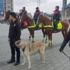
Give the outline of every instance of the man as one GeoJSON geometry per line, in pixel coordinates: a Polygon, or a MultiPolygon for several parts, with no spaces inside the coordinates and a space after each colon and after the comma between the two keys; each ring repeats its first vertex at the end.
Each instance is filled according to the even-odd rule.
{"type": "Polygon", "coordinates": [[[53,13],[53,21],[54,29],[57,29],[57,24],[59,23],[61,15],[60,13],[59,6],[56,6],[56,7],[53,13]]]}
{"type": "Polygon", "coordinates": [[[20,49],[16,47],[15,42],[15,41],[20,40],[21,31],[20,28],[20,24],[19,24],[15,13],[14,12],[10,12],[9,20],[10,22],[9,33],[8,38],[9,36],[9,41],[11,52],[11,58],[9,62],[8,63],[8,64],[16,62],[15,63],[14,65],[16,65],[20,64],[20,49]],[[16,54],[16,58],[15,60],[15,56],[16,54]]]}
{"type": "Polygon", "coordinates": [[[62,44],[59,50],[61,53],[63,51],[67,43],[69,42],[69,47],[70,45],[70,29],[67,35],[62,44]]]}
{"type": "Polygon", "coordinates": [[[40,12],[39,7],[36,7],[36,12],[35,10],[34,17],[35,23],[39,23],[37,21],[40,14],[40,12]]]}
{"type": "Polygon", "coordinates": [[[19,10],[19,14],[17,15],[22,16],[22,10],[23,9],[19,10]]]}
{"type": "Polygon", "coordinates": [[[26,7],[23,7],[22,12],[23,17],[25,15],[27,15],[26,7]]]}

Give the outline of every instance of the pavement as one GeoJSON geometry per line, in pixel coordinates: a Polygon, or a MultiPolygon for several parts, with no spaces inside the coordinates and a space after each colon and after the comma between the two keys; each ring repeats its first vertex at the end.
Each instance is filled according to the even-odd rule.
{"type": "MultiPolygon", "coordinates": [[[[29,70],[70,70],[70,62],[68,58],[61,53],[60,54],[59,49],[63,40],[63,36],[62,35],[61,32],[57,33],[53,34],[53,42],[52,40],[53,44],[52,48],[48,47],[47,46],[45,54],[46,56],[46,63],[44,64],[41,63],[40,58],[38,54],[31,56],[32,68],[29,70]]],[[[28,65],[26,61],[26,63],[23,67],[23,65],[14,66],[13,64],[7,64],[7,62],[10,58],[10,49],[8,41],[8,35],[9,25],[5,24],[0,24],[0,70],[28,70],[27,65],[28,65]]],[[[28,30],[26,29],[24,30],[22,30],[22,32],[21,39],[26,40],[28,40],[29,34],[28,30]]],[[[41,30],[37,30],[39,31],[35,31],[35,40],[42,40],[43,37],[41,36],[43,36],[41,30]]],[[[70,56],[70,55],[69,52],[70,54],[70,49],[68,45],[69,44],[67,44],[64,50],[67,54],[68,55],[70,56]]],[[[22,50],[21,53],[21,64],[23,62],[22,55],[22,50]]]]}

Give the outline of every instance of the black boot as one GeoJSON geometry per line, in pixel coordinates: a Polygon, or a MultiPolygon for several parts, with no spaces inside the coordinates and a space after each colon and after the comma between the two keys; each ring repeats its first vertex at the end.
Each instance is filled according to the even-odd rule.
{"type": "Polygon", "coordinates": [[[16,66],[20,64],[20,61],[16,62],[15,62],[14,66],[16,66]]]}
{"type": "Polygon", "coordinates": [[[12,59],[6,63],[10,64],[15,62],[15,59],[12,59]]]}
{"type": "Polygon", "coordinates": [[[20,64],[20,57],[18,57],[14,65],[15,66],[20,64]]]}

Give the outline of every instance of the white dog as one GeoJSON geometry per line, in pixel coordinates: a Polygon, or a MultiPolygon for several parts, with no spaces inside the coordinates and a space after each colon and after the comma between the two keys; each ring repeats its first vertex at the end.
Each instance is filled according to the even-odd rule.
{"type": "Polygon", "coordinates": [[[16,41],[15,43],[18,48],[21,48],[24,54],[24,61],[23,66],[25,63],[25,57],[26,55],[26,57],[28,61],[28,69],[32,68],[31,67],[31,64],[30,57],[33,53],[38,52],[40,55],[42,62],[43,63],[45,63],[45,43],[40,41],[36,41],[32,43],[26,42],[24,42],[20,40],[16,41]]]}

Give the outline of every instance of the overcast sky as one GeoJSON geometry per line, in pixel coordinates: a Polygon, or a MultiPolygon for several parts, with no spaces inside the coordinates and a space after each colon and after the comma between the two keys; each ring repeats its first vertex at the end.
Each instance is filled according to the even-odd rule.
{"type": "MultiPolygon", "coordinates": [[[[21,10],[23,6],[25,6],[27,11],[33,13],[34,13],[35,9],[39,4],[38,2],[39,0],[14,0],[14,10],[15,12],[19,12],[20,8],[21,10]]],[[[60,11],[62,8],[62,1],[64,0],[40,0],[40,5],[41,6],[39,6],[41,11],[48,13],[52,13],[56,5],[60,6],[60,11]]],[[[70,0],[66,0],[68,1],[69,4],[70,2],[70,0]]]]}

